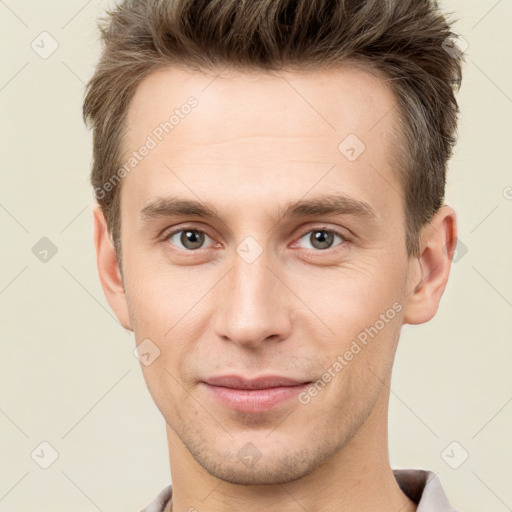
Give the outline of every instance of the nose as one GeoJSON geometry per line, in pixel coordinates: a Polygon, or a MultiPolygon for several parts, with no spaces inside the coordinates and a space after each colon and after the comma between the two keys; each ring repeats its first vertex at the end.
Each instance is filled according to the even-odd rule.
{"type": "Polygon", "coordinates": [[[216,314],[215,331],[218,336],[248,348],[257,348],[264,342],[281,341],[289,337],[291,330],[291,323],[294,316],[292,309],[293,301],[286,286],[276,277],[277,272],[269,267],[269,261],[264,252],[256,261],[249,263],[235,254],[233,268],[227,275],[221,287],[217,290],[219,307],[216,314]]]}

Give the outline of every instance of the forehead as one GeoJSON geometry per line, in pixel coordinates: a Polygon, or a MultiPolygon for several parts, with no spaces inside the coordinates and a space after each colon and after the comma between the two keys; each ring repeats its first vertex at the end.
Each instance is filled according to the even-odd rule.
{"type": "Polygon", "coordinates": [[[346,65],[326,70],[294,71],[277,71],[273,72],[221,70],[217,72],[195,72],[182,68],[166,68],[153,72],[139,84],[128,110],[128,140],[141,139],[183,106],[190,97],[194,97],[199,105],[193,109],[193,122],[179,124],[173,132],[173,139],[178,144],[182,138],[188,144],[214,144],[246,135],[281,136],[306,136],[319,137],[336,133],[339,138],[348,130],[364,134],[386,115],[394,104],[393,94],[382,78],[356,67],[346,65]]]}
{"type": "Polygon", "coordinates": [[[125,137],[126,159],[150,137],[155,143],[154,147],[125,179],[134,194],[131,198],[146,201],[162,191],[173,192],[177,185],[185,190],[176,175],[184,173],[195,192],[208,195],[211,186],[226,191],[235,187],[241,192],[246,187],[270,191],[272,186],[280,188],[280,194],[304,192],[305,179],[312,185],[335,164],[337,171],[322,179],[322,186],[329,188],[340,184],[347,190],[366,197],[366,201],[377,203],[377,208],[386,208],[386,202],[379,189],[385,189],[385,195],[394,194],[389,185],[395,178],[390,167],[391,148],[388,140],[395,121],[395,101],[392,93],[382,78],[351,65],[334,69],[296,72],[282,71],[272,73],[227,70],[206,73],[177,68],[165,68],[150,74],[139,85],[129,107],[125,137]],[[354,161],[350,159],[352,147],[362,155],[354,161]],[[194,98],[195,106],[183,108],[190,103],[190,98],[194,98]]]}

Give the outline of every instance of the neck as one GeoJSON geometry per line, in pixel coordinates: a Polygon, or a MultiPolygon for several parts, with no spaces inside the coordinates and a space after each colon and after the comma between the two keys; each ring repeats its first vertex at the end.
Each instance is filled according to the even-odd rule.
{"type": "MultiPolygon", "coordinates": [[[[306,476],[284,484],[256,485],[240,485],[227,482],[214,477],[195,461],[173,430],[167,424],[167,432],[173,489],[172,512],[200,511],[217,512],[233,512],[241,510],[252,512],[264,510],[270,512],[295,512],[300,509],[316,512],[348,511],[353,512],[388,511],[415,512],[416,506],[400,489],[390,468],[387,441],[387,414],[389,394],[382,391],[371,414],[353,437],[324,464],[306,476]]],[[[171,511],[170,503],[165,512],[171,511]]]]}

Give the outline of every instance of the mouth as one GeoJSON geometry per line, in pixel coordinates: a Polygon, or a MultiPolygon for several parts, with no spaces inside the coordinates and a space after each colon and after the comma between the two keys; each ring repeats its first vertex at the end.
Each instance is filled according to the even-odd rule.
{"type": "Polygon", "coordinates": [[[200,383],[205,387],[207,392],[220,404],[235,411],[250,413],[263,413],[274,409],[295,397],[313,382],[280,376],[266,376],[250,379],[234,375],[213,377],[206,379],[200,383]]]}

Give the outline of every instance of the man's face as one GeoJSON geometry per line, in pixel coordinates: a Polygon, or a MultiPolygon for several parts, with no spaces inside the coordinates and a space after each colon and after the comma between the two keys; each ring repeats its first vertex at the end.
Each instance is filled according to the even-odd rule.
{"type": "Polygon", "coordinates": [[[403,319],[403,308],[409,289],[402,190],[390,165],[392,148],[388,138],[396,121],[393,96],[376,77],[351,67],[336,70],[274,76],[251,73],[224,72],[219,77],[170,69],[151,74],[138,88],[127,117],[126,159],[148,140],[148,134],[157,144],[123,180],[121,199],[121,240],[126,297],[137,344],[149,339],[161,352],[152,365],[141,365],[150,393],[166,421],[172,443],[185,446],[197,462],[215,476],[236,483],[281,483],[306,475],[342,449],[357,434],[378,403],[385,404],[392,363],[403,319]],[[230,381],[214,383],[213,379],[230,376],[248,379],[276,376],[307,384],[290,388],[271,381],[258,386],[280,388],[266,391],[234,389],[251,383],[230,381]],[[198,102],[160,142],[154,130],[193,96],[198,102]],[[197,202],[218,216],[179,212],[179,201],[197,202]],[[341,208],[331,211],[292,205],[303,202],[336,205],[341,208]],[[350,198],[328,202],[323,196],[350,198]]]}

